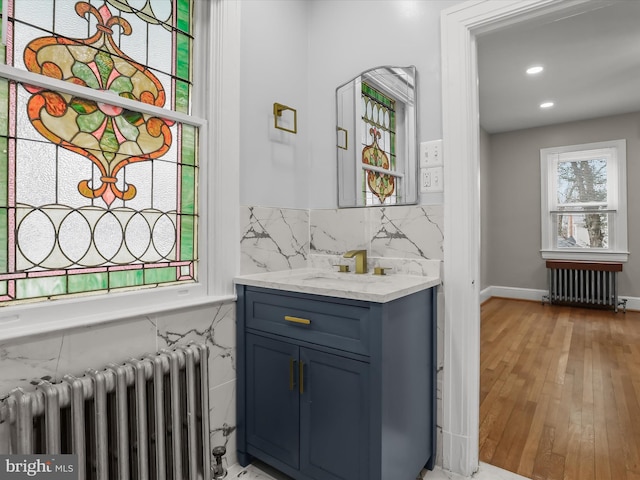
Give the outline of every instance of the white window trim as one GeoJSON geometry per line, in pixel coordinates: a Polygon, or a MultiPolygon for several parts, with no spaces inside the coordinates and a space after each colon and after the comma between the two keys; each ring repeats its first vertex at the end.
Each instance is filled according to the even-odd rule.
{"type": "Polygon", "coordinates": [[[541,182],[541,255],[543,259],[558,259],[588,261],[605,261],[626,262],[628,258],[627,213],[626,170],[626,139],[616,140],[559,147],[544,148],[540,150],[541,182]],[[589,151],[615,148],[616,157],[612,163],[608,162],[608,194],[614,193],[613,198],[608,198],[608,210],[615,210],[615,218],[610,233],[610,245],[608,249],[561,248],[555,247],[553,213],[556,209],[556,193],[554,169],[550,167],[557,161],[558,156],[573,152],[589,151]]]}
{"type": "Polygon", "coordinates": [[[110,95],[106,97],[100,92],[5,65],[0,65],[0,76],[34,85],[54,88],[60,91],[163,117],[199,127],[199,161],[201,182],[199,191],[198,282],[194,283],[105,294],[100,294],[0,307],[0,341],[54,331],[146,316],[200,306],[231,302],[235,300],[232,279],[239,269],[239,194],[238,190],[239,168],[239,91],[240,75],[238,62],[240,47],[240,0],[224,0],[208,1],[194,0],[194,29],[197,35],[194,47],[194,87],[192,96],[193,116],[110,95]]]}

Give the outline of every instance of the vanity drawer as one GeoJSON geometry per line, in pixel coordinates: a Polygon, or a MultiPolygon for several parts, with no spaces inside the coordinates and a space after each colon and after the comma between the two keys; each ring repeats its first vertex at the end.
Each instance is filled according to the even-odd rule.
{"type": "Polygon", "coordinates": [[[369,310],[367,303],[299,294],[292,294],[262,289],[247,288],[245,297],[246,327],[312,343],[355,353],[369,355],[370,341],[369,310]]]}

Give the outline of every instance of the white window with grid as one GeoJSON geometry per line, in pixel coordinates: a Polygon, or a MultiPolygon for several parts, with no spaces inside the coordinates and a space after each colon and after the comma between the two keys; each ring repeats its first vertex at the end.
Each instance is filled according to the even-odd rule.
{"type": "Polygon", "coordinates": [[[617,140],[594,143],[541,149],[541,195],[542,257],[546,259],[564,259],[598,261],[626,261],[628,257],[627,235],[626,174],[626,140],[617,140]]]}

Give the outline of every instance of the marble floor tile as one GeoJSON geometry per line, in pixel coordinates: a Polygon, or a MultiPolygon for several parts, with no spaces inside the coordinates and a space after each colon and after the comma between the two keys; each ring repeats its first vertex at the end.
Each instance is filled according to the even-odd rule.
{"type": "MultiPolygon", "coordinates": [[[[416,480],[462,480],[466,479],[481,480],[527,480],[526,478],[516,474],[487,464],[481,463],[478,471],[470,477],[464,477],[460,475],[445,471],[439,468],[432,471],[424,471],[422,476],[416,480]]],[[[287,476],[271,470],[267,465],[257,464],[243,468],[236,464],[230,468],[227,477],[230,480],[292,480],[287,476]]]]}
{"type": "Polygon", "coordinates": [[[244,468],[236,464],[229,469],[226,479],[231,480],[291,480],[291,477],[285,475],[274,470],[267,466],[262,464],[258,465],[250,465],[244,468]]]}

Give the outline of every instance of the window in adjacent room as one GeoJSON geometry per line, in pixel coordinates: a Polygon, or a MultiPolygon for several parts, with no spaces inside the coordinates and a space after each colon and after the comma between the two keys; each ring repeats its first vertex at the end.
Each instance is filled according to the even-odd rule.
{"type": "Polygon", "coordinates": [[[618,140],[607,142],[541,149],[542,191],[542,258],[560,258],[582,260],[598,260],[627,261],[626,170],[626,140],[618,140]]]}
{"type": "Polygon", "coordinates": [[[56,298],[197,282],[198,278],[198,226],[199,128],[202,122],[190,116],[192,68],[192,0],[157,2],[134,2],[130,0],[4,0],[3,10],[4,62],[0,82],[0,301],[3,305],[56,298]]]}

